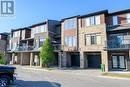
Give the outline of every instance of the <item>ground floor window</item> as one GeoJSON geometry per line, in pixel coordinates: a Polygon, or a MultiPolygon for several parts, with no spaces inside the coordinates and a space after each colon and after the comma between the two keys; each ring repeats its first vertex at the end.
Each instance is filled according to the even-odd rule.
{"type": "Polygon", "coordinates": [[[112,58],[112,66],[113,68],[124,69],[126,68],[125,56],[121,55],[120,56],[116,55],[113,55],[112,58]]]}

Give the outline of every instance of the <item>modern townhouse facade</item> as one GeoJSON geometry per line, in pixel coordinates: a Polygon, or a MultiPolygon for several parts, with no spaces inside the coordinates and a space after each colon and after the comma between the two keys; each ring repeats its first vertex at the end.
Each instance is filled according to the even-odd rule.
{"type": "Polygon", "coordinates": [[[108,13],[107,10],[103,10],[105,11],[101,11],[93,13],[92,13],[85,15],[79,17],[79,43],[80,59],[80,67],[83,68],[100,68],[101,63],[102,64],[105,64],[106,70],[107,68],[107,51],[104,51],[105,42],[107,39],[106,29],[105,18],[106,14],[108,13]]]}
{"type": "Polygon", "coordinates": [[[106,26],[107,32],[107,42],[106,40],[107,46],[105,48],[105,49],[108,53],[108,69],[111,70],[130,70],[130,33],[129,35],[130,29],[129,31],[130,27],[130,9],[126,10],[124,10],[112,13],[110,13],[110,14],[106,16],[106,22],[107,28],[106,26]]]}
{"type": "Polygon", "coordinates": [[[79,67],[80,65],[80,55],[78,49],[79,46],[78,41],[78,16],[73,16],[75,17],[71,17],[63,19],[62,18],[61,27],[62,31],[61,32],[61,44],[63,52],[62,63],[62,67],[79,67]]]}
{"type": "MultiPolygon", "coordinates": [[[[42,64],[40,60],[39,53],[40,53],[40,49],[44,42],[47,37],[50,37],[51,41],[52,44],[54,48],[55,56],[58,56],[58,52],[60,45],[60,37],[61,39],[60,32],[60,22],[55,20],[46,20],[46,21],[41,23],[35,24],[31,26],[25,28],[15,29],[17,30],[12,30],[11,34],[12,36],[10,40],[10,49],[11,47],[10,51],[8,51],[9,56],[8,57],[13,64],[27,65],[34,66],[41,66],[42,64]]],[[[56,61],[53,62],[55,63],[53,64],[58,65],[58,57],[56,57],[56,61]]]]}
{"type": "Polygon", "coordinates": [[[126,10],[110,13],[106,10],[96,12],[84,15],[79,16],[75,16],[63,19],[61,23],[62,27],[60,28],[62,29],[61,36],[62,36],[61,41],[62,50],[63,50],[62,66],[68,67],[72,67],[74,66],[82,68],[100,68],[101,64],[104,64],[105,66],[105,71],[114,70],[130,70],[129,43],[130,39],[129,34],[130,23],[129,25],[130,19],[130,9],[126,10]]]}
{"type": "Polygon", "coordinates": [[[106,10],[96,12],[84,15],[79,15],[62,19],[61,21],[49,20],[46,21],[42,23],[35,24],[31,26],[14,30],[13,29],[11,33],[10,46],[11,50],[7,52],[10,54],[9,58],[12,62],[13,64],[17,64],[35,66],[41,66],[41,64],[39,56],[40,48],[45,40],[45,38],[49,36],[51,38],[51,42],[54,48],[54,50],[56,61],[54,61],[54,65],[56,65],[60,67],[76,67],[84,69],[94,68],[99,69],[102,63],[103,64],[105,65],[105,71],[116,70],[130,70],[130,17],[130,9],[126,10],[124,10],[111,13],[110,13],[106,10]]]}

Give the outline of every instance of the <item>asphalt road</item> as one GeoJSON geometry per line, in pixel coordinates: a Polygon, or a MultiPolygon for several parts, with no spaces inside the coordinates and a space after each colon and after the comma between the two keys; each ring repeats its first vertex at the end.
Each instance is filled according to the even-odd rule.
{"type": "Polygon", "coordinates": [[[91,74],[93,73],[89,73],[92,75],[87,74],[85,75],[75,74],[74,72],[72,73],[66,72],[52,71],[35,70],[22,68],[23,67],[18,67],[16,72],[17,72],[18,76],[17,74],[17,80],[9,87],[130,87],[130,80],[126,79],[116,79],[110,78],[96,77],[98,76],[91,74]]]}

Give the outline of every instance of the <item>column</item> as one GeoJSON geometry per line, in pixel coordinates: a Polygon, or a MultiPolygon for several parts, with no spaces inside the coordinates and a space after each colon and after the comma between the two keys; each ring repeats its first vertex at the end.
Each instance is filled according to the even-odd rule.
{"type": "Polygon", "coordinates": [[[20,59],[21,57],[20,64],[21,65],[23,65],[23,57],[24,59],[23,53],[20,53],[20,59]]]}
{"type": "Polygon", "coordinates": [[[80,68],[83,69],[84,69],[86,64],[85,63],[85,59],[84,52],[81,51],[80,54],[80,68]]]}
{"type": "Polygon", "coordinates": [[[33,53],[30,53],[30,68],[32,66],[33,62],[33,53]]]}
{"type": "Polygon", "coordinates": [[[59,59],[58,64],[59,68],[62,68],[62,52],[58,52],[58,61],[59,59]]]}
{"type": "Polygon", "coordinates": [[[63,52],[63,56],[61,62],[62,60],[62,65],[63,67],[67,67],[67,53],[65,52],[63,52]]]}
{"type": "Polygon", "coordinates": [[[126,65],[128,71],[129,69],[130,71],[130,50],[129,52],[129,56],[126,63],[127,63],[127,67],[126,65]]]}
{"type": "Polygon", "coordinates": [[[108,72],[108,66],[109,68],[108,63],[108,55],[107,51],[103,51],[102,50],[101,55],[102,64],[105,64],[105,72],[108,72]]]}
{"type": "Polygon", "coordinates": [[[12,53],[12,61],[11,59],[12,64],[14,64],[15,54],[16,53],[12,53]]]}

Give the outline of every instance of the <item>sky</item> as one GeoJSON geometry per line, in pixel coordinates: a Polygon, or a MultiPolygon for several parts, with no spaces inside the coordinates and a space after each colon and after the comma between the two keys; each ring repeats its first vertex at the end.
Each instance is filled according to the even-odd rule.
{"type": "Polygon", "coordinates": [[[84,15],[90,13],[108,9],[110,11],[108,12],[113,12],[121,10],[130,9],[130,0],[15,0],[15,15],[11,17],[0,17],[0,33],[5,32],[10,32],[12,28],[13,29],[16,29],[29,26],[35,24],[35,23],[39,23],[45,21],[46,19],[50,19],[59,20],[64,18],[73,16],[78,15],[84,15]]]}

